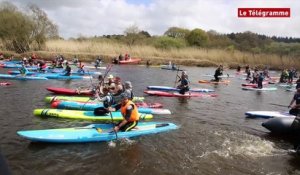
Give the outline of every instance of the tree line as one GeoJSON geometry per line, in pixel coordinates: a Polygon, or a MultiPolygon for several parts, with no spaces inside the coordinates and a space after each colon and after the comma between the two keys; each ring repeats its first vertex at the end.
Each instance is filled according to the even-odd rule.
{"type": "Polygon", "coordinates": [[[36,5],[29,5],[25,13],[20,10],[14,5],[8,2],[2,2],[0,5],[0,37],[2,45],[8,50],[14,51],[18,53],[23,53],[32,50],[41,50],[45,46],[45,42],[50,38],[58,37],[58,28],[53,22],[48,19],[47,14],[36,5]]]}
{"type": "MultiPolygon", "coordinates": [[[[258,34],[248,31],[240,33],[235,33],[225,34],[219,33],[213,30],[205,31],[199,28],[191,30],[178,27],[171,27],[165,31],[163,35],[157,36],[151,36],[150,33],[144,30],[140,30],[137,25],[132,25],[124,30],[124,34],[116,35],[107,35],[90,37],[80,36],[76,38],[71,38],[71,40],[83,41],[84,40],[112,42],[122,43],[129,46],[138,45],[149,45],[163,50],[174,49],[178,49],[190,47],[209,49],[223,49],[233,53],[236,50],[248,52],[255,54],[265,53],[270,54],[274,54],[282,56],[289,56],[296,57],[300,56],[300,38],[269,36],[258,34]]],[[[33,50],[43,50],[44,47],[47,40],[55,38],[60,39],[58,32],[58,26],[53,23],[47,16],[45,12],[35,5],[29,5],[26,14],[12,4],[7,2],[2,2],[0,8],[0,37],[2,45],[8,50],[10,50],[21,53],[33,50]]]]}
{"type": "Polygon", "coordinates": [[[247,52],[254,54],[266,53],[267,54],[275,54],[281,56],[289,56],[296,57],[300,56],[300,38],[269,36],[258,34],[248,31],[240,33],[221,34],[213,30],[205,31],[199,28],[194,29],[190,30],[184,28],[176,27],[171,27],[165,31],[163,35],[159,36],[151,36],[147,31],[141,30],[136,26],[130,26],[125,30],[123,35],[108,35],[89,37],[85,37],[73,38],[73,40],[104,40],[110,42],[119,42],[126,44],[130,46],[135,45],[150,45],[160,49],[164,49],[166,50],[174,48],[178,49],[188,47],[202,48],[213,49],[222,49],[227,50],[234,53],[235,49],[236,50],[247,52]]]}

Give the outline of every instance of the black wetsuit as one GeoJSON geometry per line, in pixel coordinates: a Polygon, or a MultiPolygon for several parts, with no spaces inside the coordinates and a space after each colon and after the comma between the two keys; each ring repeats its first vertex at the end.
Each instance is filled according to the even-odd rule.
{"type": "Polygon", "coordinates": [[[68,64],[67,67],[66,67],[64,76],[70,76],[71,74],[71,68],[68,64]]]}
{"type": "Polygon", "coordinates": [[[222,69],[221,68],[217,68],[214,75],[215,81],[219,82],[220,79],[219,76],[223,75],[222,69]]]}
{"type": "MultiPolygon", "coordinates": [[[[293,108],[288,112],[292,115],[293,115],[297,116],[299,112],[299,109],[297,108],[293,108]]],[[[296,99],[296,105],[299,105],[300,103],[300,93],[296,93],[293,98],[295,101],[296,99]]]]}

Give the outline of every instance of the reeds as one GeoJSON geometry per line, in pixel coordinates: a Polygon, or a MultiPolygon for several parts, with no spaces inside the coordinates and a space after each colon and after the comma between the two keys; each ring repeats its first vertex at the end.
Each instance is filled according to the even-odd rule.
{"type": "Polygon", "coordinates": [[[258,67],[268,66],[272,69],[279,69],[293,67],[300,68],[300,59],[287,56],[283,56],[281,57],[277,55],[267,54],[254,54],[237,51],[229,51],[221,49],[210,49],[189,47],[180,49],[172,49],[166,50],[158,49],[152,46],[144,45],[135,45],[130,47],[124,44],[114,42],[102,41],[89,41],[91,40],[83,41],[59,40],[50,40],[46,42],[46,48],[42,51],[38,51],[37,53],[44,58],[52,58],[58,54],[62,54],[67,58],[71,58],[75,55],[83,61],[88,61],[95,60],[96,56],[102,56],[105,61],[111,61],[112,58],[122,54],[129,53],[133,57],[143,58],[142,59],[144,63],[148,60],[150,60],[152,64],[164,64],[169,62],[167,61],[172,61],[175,63],[190,66],[215,66],[221,64],[223,64],[229,67],[234,68],[239,65],[243,66],[248,64],[251,66],[260,66],[258,67]]]}

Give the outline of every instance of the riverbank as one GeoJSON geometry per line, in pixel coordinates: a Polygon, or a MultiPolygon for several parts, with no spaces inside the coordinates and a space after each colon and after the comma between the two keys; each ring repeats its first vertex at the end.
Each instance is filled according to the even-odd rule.
{"type": "MultiPolygon", "coordinates": [[[[97,56],[101,56],[104,62],[111,62],[113,58],[118,56],[121,52],[122,54],[129,53],[133,57],[141,58],[142,60],[141,64],[145,64],[149,60],[154,65],[166,64],[171,61],[179,65],[205,67],[213,67],[222,64],[230,68],[235,68],[239,65],[244,66],[248,64],[252,67],[257,66],[261,68],[268,65],[270,69],[277,70],[293,67],[300,68],[300,63],[299,58],[284,56],[281,57],[277,55],[267,54],[254,54],[243,52],[218,49],[203,49],[188,47],[190,48],[174,49],[164,50],[149,46],[136,45],[130,47],[126,45],[112,42],[90,41],[77,41],[55,40],[47,41],[45,49],[40,51],[35,51],[36,54],[47,60],[51,60],[58,54],[64,55],[67,59],[71,59],[76,55],[81,60],[85,62],[94,61],[97,56]]],[[[17,57],[30,56],[32,52],[28,52],[21,55],[17,54],[13,54],[17,57]]],[[[2,51],[6,54],[8,52],[2,51]]]]}

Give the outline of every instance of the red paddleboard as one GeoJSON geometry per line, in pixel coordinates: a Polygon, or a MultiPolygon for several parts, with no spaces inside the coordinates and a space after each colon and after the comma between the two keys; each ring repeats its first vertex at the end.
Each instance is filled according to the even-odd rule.
{"type": "Polygon", "coordinates": [[[0,82],[0,86],[7,86],[12,84],[13,83],[7,82],[0,82]]]}
{"type": "Polygon", "coordinates": [[[81,93],[78,93],[76,90],[72,89],[64,88],[48,87],[46,89],[51,92],[56,93],[54,94],[69,95],[78,95],[91,96],[94,94],[90,92],[81,93]]]}
{"type": "Polygon", "coordinates": [[[181,94],[177,92],[171,92],[157,91],[147,90],[143,92],[150,95],[154,95],[168,97],[215,97],[218,95],[214,94],[207,94],[191,92],[186,92],[185,94],[181,94]]]}
{"type": "Polygon", "coordinates": [[[139,103],[135,103],[137,107],[150,108],[161,108],[164,106],[162,104],[158,103],[152,103],[138,102],[139,103]]]}

